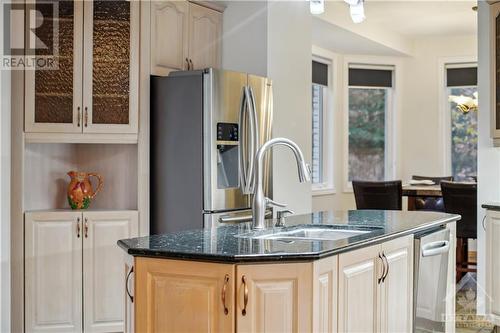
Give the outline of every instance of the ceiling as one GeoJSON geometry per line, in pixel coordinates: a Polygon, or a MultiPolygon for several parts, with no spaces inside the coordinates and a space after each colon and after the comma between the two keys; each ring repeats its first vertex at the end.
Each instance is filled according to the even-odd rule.
{"type": "Polygon", "coordinates": [[[425,0],[415,1],[401,0],[397,1],[365,0],[365,13],[367,18],[364,24],[371,24],[384,25],[386,29],[393,30],[406,37],[415,38],[427,36],[444,35],[471,35],[476,33],[477,29],[477,12],[473,11],[472,7],[476,5],[477,1],[433,1],[425,0]]]}

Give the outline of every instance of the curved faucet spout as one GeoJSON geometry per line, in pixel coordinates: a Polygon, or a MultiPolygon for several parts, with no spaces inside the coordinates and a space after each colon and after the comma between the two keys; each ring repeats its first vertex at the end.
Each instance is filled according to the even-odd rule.
{"type": "Polygon", "coordinates": [[[268,204],[275,204],[270,199],[266,198],[263,192],[263,162],[265,153],[274,146],[279,145],[290,148],[294,154],[297,163],[299,182],[306,182],[310,181],[310,171],[302,152],[296,143],[286,138],[276,138],[268,141],[262,145],[256,153],[254,167],[254,178],[255,182],[254,191],[252,211],[253,211],[253,229],[265,229],[265,212],[268,204]]]}

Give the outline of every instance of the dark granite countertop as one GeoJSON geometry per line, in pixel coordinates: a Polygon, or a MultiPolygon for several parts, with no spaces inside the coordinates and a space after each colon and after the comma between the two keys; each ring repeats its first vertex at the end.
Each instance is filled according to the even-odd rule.
{"type": "MultiPolygon", "coordinates": [[[[370,232],[339,240],[302,240],[284,241],[268,239],[242,238],[242,234],[251,232],[251,223],[230,224],[208,229],[203,229],[167,234],[128,239],[118,241],[118,245],[132,256],[155,257],[203,261],[224,262],[306,261],[314,260],[411,234],[417,233],[459,220],[460,216],[433,212],[417,212],[356,210],[356,211],[335,211],[292,216],[286,219],[286,227],[292,227],[306,224],[321,225],[329,225],[353,228],[369,228],[370,232]]],[[[279,232],[281,228],[272,228],[273,232],[279,232]]],[[[267,225],[273,225],[274,221],[268,220],[267,225]]]]}
{"type": "Polygon", "coordinates": [[[485,209],[492,210],[500,211],[500,202],[487,202],[489,203],[482,204],[481,207],[485,209]]]}

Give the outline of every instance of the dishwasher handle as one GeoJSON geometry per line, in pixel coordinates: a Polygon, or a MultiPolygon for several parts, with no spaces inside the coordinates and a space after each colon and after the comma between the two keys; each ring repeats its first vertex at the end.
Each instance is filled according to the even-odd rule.
{"type": "Polygon", "coordinates": [[[449,251],[450,247],[449,241],[445,240],[444,241],[440,241],[432,242],[427,244],[422,247],[422,257],[427,257],[434,256],[446,253],[449,251]]]}

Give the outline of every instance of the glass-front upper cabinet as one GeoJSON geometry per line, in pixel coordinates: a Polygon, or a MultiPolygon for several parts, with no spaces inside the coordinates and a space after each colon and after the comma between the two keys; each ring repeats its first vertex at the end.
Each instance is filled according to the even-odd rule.
{"type": "Polygon", "coordinates": [[[139,44],[139,1],[128,1],[124,0],[114,1],[106,0],[102,1],[85,2],[84,54],[83,119],[84,132],[103,133],[136,133],[138,120],[138,82],[139,60],[138,56],[139,44]]]}
{"type": "Polygon", "coordinates": [[[107,1],[44,1],[35,4],[35,22],[27,23],[35,27],[35,47],[33,51],[27,47],[25,53],[29,56],[31,51],[35,59],[52,57],[55,68],[43,68],[39,66],[34,70],[26,69],[25,132],[38,133],[137,133],[138,124],[139,30],[139,2],[121,0],[107,1]]]}
{"type": "Polygon", "coordinates": [[[82,131],[81,123],[82,101],[82,43],[78,40],[82,37],[83,19],[83,1],[44,1],[31,4],[27,13],[32,13],[27,20],[26,30],[31,32],[25,46],[25,54],[28,60],[28,64],[36,63],[36,66],[27,66],[25,72],[25,131],[30,132],[60,132],[73,133],[82,131]]]}

